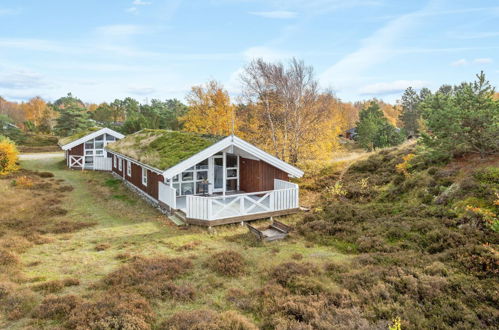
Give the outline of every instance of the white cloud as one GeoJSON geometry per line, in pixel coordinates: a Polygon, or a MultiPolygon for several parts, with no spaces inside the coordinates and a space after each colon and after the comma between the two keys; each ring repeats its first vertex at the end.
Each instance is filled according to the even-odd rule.
{"type": "Polygon", "coordinates": [[[327,69],[320,75],[320,80],[323,85],[332,87],[336,89],[355,87],[359,82],[364,80],[364,72],[375,65],[386,62],[391,58],[397,54],[392,45],[408,30],[419,23],[419,11],[401,16],[389,22],[384,26],[362,41],[360,47],[355,51],[345,56],[327,69]]]}
{"type": "Polygon", "coordinates": [[[3,88],[11,90],[29,89],[47,87],[48,85],[40,74],[32,71],[24,70],[15,71],[0,73],[0,88],[3,88]]]}
{"type": "Polygon", "coordinates": [[[134,0],[132,3],[133,5],[142,6],[146,5],[150,5],[153,3],[151,2],[138,0],[134,0]]]}
{"type": "Polygon", "coordinates": [[[292,11],[276,10],[278,11],[266,11],[254,12],[250,12],[250,14],[257,16],[268,18],[281,19],[291,19],[297,17],[297,13],[292,11]]]}
{"type": "Polygon", "coordinates": [[[387,82],[383,82],[367,85],[361,88],[358,92],[362,95],[383,95],[398,94],[402,92],[409,87],[412,87],[418,90],[428,84],[424,81],[418,80],[396,80],[398,81],[387,82]]]}
{"type": "Polygon", "coordinates": [[[473,63],[478,64],[489,64],[493,62],[494,61],[490,58],[477,58],[473,60],[473,63]]]}
{"type": "Polygon", "coordinates": [[[128,36],[141,34],[146,32],[148,30],[144,26],[129,24],[118,24],[114,25],[109,25],[97,27],[96,30],[98,33],[104,36],[116,37],[121,36],[128,36]]]}
{"type": "Polygon", "coordinates": [[[458,66],[463,66],[467,64],[468,64],[468,62],[465,58],[461,59],[451,62],[451,65],[453,66],[460,67],[458,66]]]}

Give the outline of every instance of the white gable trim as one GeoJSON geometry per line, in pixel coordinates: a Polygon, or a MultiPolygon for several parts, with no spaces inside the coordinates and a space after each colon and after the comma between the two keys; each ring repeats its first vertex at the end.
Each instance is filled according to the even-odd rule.
{"type": "Polygon", "coordinates": [[[163,172],[163,176],[167,179],[170,179],[176,175],[219,152],[231,146],[235,146],[238,148],[243,150],[257,158],[270,164],[294,177],[303,177],[304,172],[293,166],[275,157],[245,141],[235,136],[229,136],[196,154],[170,168],[163,172]]]}
{"type": "Polygon", "coordinates": [[[108,128],[103,128],[99,130],[91,133],[79,139],[62,146],[61,147],[62,150],[68,150],[76,146],[101,135],[104,134],[108,134],[113,136],[118,139],[120,139],[124,138],[124,135],[113,130],[108,128]]]}

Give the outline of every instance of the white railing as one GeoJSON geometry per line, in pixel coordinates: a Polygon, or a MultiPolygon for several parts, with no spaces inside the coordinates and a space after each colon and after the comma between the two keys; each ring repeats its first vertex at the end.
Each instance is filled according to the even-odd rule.
{"type": "Polygon", "coordinates": [[[159,200],[167,205],[172,209],[176,209],[176,189],[175,189],[168,185],[161,182],[158,182],[159,186],[158,191],[159,192],[158,196],[159,200]]]}
{"type": "Polygon", "coordinates": [[[112,170],[112,158],[104,157],[94,157],[93,170],[97,170],[110,171],[112,170]]]}
{"type": "Polygon", "coordinates": [[[295,208],[299,208],[299,187],[297,184],[282,180],[274,179],[274,188],[278,195],[286,195],[281,198],[274,199],[279,202],[284,202],[281,204],[276,205],[276,207],[283,207],[280,209],[295,208]],[[285,192],[282,191],[285,190],[285,192]]]}
{"type": "Polygon", "coordinates": [[[291,188],[281,188],[277,190],[220,196],[209,196],[209,197],[190,195],[186,196],[186,207],[185,211],[188,218],[204,220],[214,220],[263,213],[285,210],[290,209],[295,209],[299,207],[299,197],[298,199],[299,190],[297,185],[290,183],[291,188]]]}

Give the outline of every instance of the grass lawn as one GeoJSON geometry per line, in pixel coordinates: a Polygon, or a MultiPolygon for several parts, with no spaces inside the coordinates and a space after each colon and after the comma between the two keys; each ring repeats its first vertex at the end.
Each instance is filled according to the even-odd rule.
{"type": "MultiPolygon", "coordinates": [[[[67,233],[52,233],[45,235],[50,239],[47,243],[34,245],[20,254],[21,260],[20,272],[25,280],[11,279],[23,288],[31,288],[47,281],[74,278],[80,280],[80,285],[66,287],[56,295],[73,294],[84,297],[92,297],[96,289],[95,285],[108,274],[122,266],[134,256],[151,257],[160,256],[187,258],[193,262],[193,270],[175,282],[179,284],[188,284],[195,289],[195,299],[187,302],[168,301],[157,301],[152,305],[159,322],[177,311],[208,308],[220,311],[233,309],[225,297],[228,290],[235,288],[250,291],[262,286],[272,268],[279,264],[296,259],[322,265],[332,262],[341,263],[349,261],[349,256],[341,253],[333,247],[309,243],[297,234],[291,234],[288,240],[263,244],[255,241],[246,228],[239,225],[218,227],[209,232],[205,228],[191,227],[182,229],[174,225],[154,208],[128,190],[108,173],[68,170],[60,158],[22,161],[22,167],[29,170],[53,172],[56,180],[60,179],[75,189],[67,193],[61,206],[69,212],[63,216],[69,221],[88,222],[96,225],[67,233]],[[230,278],[219,275],[205,266],[211,255],[224,250],[236,251],[243,255],[246,265],[244,274],[238,277],[230,278]]],[[[28,313],[17,320],[0,319],[0,327],[21,328],[31,324],[50,327],[54,321],[33,321],[28,313]]],[[[302,214],[281,218],[285,223],[292,224],[299,220],[302,214]]],[[[13,189],[6,180],[0,180],[3,190],[13,189]]],[[[258,316],[246,314],[249,319],[258,323],[258,316]]],[[[323,279],[325,285],[335,286],[331,279],[323,279]]],[[[36,298],[38,304],[45,295],[38,292],[36,298]]]]}

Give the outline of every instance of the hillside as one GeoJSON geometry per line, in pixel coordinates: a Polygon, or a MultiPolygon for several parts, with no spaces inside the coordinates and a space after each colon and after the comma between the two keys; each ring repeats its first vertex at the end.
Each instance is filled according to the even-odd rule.
{"type": "Polygon", "coordinates": [[[280,219],[296,229],[286,241],[260,243],[241,225],[224,226],[211,232],[195,227],[180,229],[172,225],[154,209],[131,193],[107,173],[70,171],[57,159],[23,161],[23,170],[1,179],[0,224],[0,328],[18,329],[33,328],[102,329],[107,328],[164,329],[386,329],[400,320],[403,329],[493,328],[498,323],[497,300],[499,235],[490,228],[498,208],[497,193],[499,188],[498,157],[482,159],[469,157],[438,166],[425,164],[416,157],[405,167],[414,147],[410,144],[398,149],[383,150],[361,160],[338,163],[301,182],[303,202],[311,202],[312,211],[280,219]]]}
{"type": "Polygon", "coordinates": [[[444,166],[433,166],[422,161],[412,154],[414,147],[385,150],[351,166],[339,182],[339,170],[330,168],[308,182],[308,188],[313,191],[323,191],[315,212],[305,217],[299,228],[303,235],[316,244],[332,246],[356,255],[348,266],[329,267],[328,272],[342,291],[341,305],[375,325],[378,320],[400,317],[403,329],[439,328],[494,328],[499,322],[497,294],[499,267],[497,220],[499,197],[499,157],[480,158],[470,157],[456,160],[444,166]],[[406,165],[411,158],[412,168],[406,165]]]}

